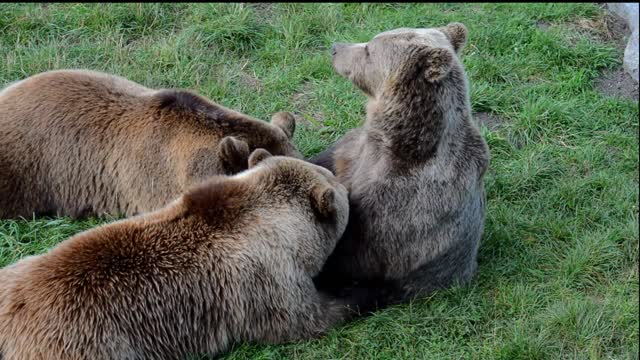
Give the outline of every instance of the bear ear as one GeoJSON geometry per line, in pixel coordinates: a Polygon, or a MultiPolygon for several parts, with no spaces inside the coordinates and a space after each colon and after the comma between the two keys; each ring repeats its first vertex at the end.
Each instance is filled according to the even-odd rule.
{"type": "Polygon", "coordinates": [[[432,82],[438,81],[445,77],[448,74],[452,67],[453,61],[453,55],[449,49],[443,48],[434,48],[427,46],[419,46],[410,56],[411,60],[408,65],[414,69],[413,71],[405,71],[406,76],[414,77],[415,72],[423,72],[424,75],[427,81],[432,82]]]}
{"type": "Polygon", "coordinates": [[[425,73],[428,81],[436,81],[440,80],[448,74],[452,67],[453,60],[453,56],[449,49],[442,48],[437,48],[435,49],[431,49],[427,55],[425,73]]]}
{"type": "Polygon", "coordinates": [[[226,168],[232,172],[235,172],[243,170],[249,156],[249,147],[247,143],[232,136],[227,136],[222,139],[218,146],[219,152],[219,156],[226,168]]]}
{"type": "Polygon", "coordinates": [[[327,218],[336,212],[335,205],[335,194],[334,189],[328,186],[324,185],[315,185],[312,189],[310,195],[311,199],[311,206],[317,213],[323,217],[327,218]]]}
{"type": "Polygon", "coordinates": [[[271,120],[271,124],[275,125],[282,129],[286,136],[290,139],[293,137],[295,130],[295,118],[293,114],[289,112],[278,112],[272,116],[271,120]]]}
{"type": "Polygon", "coordinates": [[[267,150],[261,148],[257,148],[259,149],[254,150],[249,157],[248,162],[248,167],[251,168],[253,167],[264,160],[272,156],[267,150]]]}
{"type": "Polygon", "coordinates": [[[451,43],[455,51],[459,54],[466,44],[468,35],[467,27],[463,24],[458,22],[449,23],[446,27],[437,28],[445,34],[451,43]]]}

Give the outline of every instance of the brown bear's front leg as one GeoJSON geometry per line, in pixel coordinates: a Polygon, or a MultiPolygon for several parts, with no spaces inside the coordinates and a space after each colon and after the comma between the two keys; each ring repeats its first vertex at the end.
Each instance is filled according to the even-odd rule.
{"type": "Polygon", "coordinates": [[[316,155],[308,160],[309,162],[327,169],[335,175],[335,166],[334,153],[336,148],[336,144],[334,144],[322,152],[316,155]]]}
{"type": "Polygon", "coordinates": [[[331,329],[342,324],[358,315],[356,307],[343,300],[318,292],[309,278],[304,284],[287,286],[287,293],[281,293],[278,300],[271,296],[268,303],[263,303],[264,308],[260,310],[256,309],[257,318],[246,321],[251,328],[248,333],[256,334],[247,340],[262,343],[279,344],[295,342],[317,338],[325,334],[331,329]],[[261,325],[265,325],[260,330],[256,329],[261,325]]]}
{"type": "Polygon", "coordinates": [[[350,163],[352,158],[356,158],[360,155],[358,145],[360,137],[363,133],[362,128],[352,130],[346,134],[339,140],[322,152],[308,160],[310,162],[319,166],[321,166],[331,171],[335,175],[339,177],[345,174],[338,174],[337,172],[346,172],[349,170],[343,165],[338,167],[337,162],[336,153],[337,152],[347,155],[343,162],[350,163]]]}

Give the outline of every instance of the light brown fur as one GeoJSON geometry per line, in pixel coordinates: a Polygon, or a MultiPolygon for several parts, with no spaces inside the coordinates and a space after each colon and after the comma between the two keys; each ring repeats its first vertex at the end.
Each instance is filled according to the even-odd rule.
{"type": "Polygon", "coordinates": [[[282,343],[315,337],[344,321],[351,313],[347,306],[316,291],[312,279],[319,271],[346,227],[348,215],[347,191],[327,170],[296,159],[272,156],[260,148],[250,157],[251,169],[232,177],[217,176],[192,189],[169,205],[155,212],[119,221],[73,236],[45,254],[26,258],[0,271],[0,355],[4,360],[155,359],[185,358],[190,354],[216,355],[238,342],[282,343]]]}
{"type": "Polygon", "coordinates": [[[232,174],[246,169],[247,156],[256,148],[264,148],[276,155],[301,157],[291,140],[295,129],[293,115],[286,113],[275,114],[270,124],[226,108],[190,92],[182,90],[153,90],[120,77],[91,71],[64,70],[42,73],[13,84],[0,92],[0,218],[30,217],[36,215],[68,215],[74,217],[109,214],[128,216],[160,208],[191,185],[215,174],[232,174]]]}

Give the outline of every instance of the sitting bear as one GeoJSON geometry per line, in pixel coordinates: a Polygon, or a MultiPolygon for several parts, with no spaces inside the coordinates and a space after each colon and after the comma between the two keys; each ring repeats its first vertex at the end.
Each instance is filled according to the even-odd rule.
{"type": "Polygon", "coordinates": [[[30,217],[35,215],[64,215],[79,217],[109,214],[127,216],[158,209],[196,183],[212,175],[233,174],[245,170],[248,156],[255,148],[263,148],[274,154],[302,158],[291,141],[295,128],[294,117],[287,112],[274,115],[270,124],[223,107],[193,93],[181,90],[153,90],[119,77],[91,71],[64,70],[41,73],[11,85],[0,92],[0,218],[30,217]]]}
{"type": "Polygon", "coordinates": [[[316,337],[351,317],[353,308],[346,301],[330,298],[315,289],[312,278],[319,272],[347,225],[349,208],[347,190],[325,169],[294,158],[274,156],[259,148],[249,158],[249,170],[229,177],[215,176],[196,186],[162,209],[102,226],[76,235],[61,243],[46,254],[28,257],[0,270],[0,355],[4,360],[23,359],[174,359],[196,354],[215,356],[237,342],[283,343],[316,337]]]}
{"type": "Polygon", "coordinates": [[[403,28],[381,33],[367,43],[349,44],[335,44],[332,48],[334,69],[341,75],[349,79],[368,96],[366,121],[363,126],[348,133],[331,147],[309,161],[331,170],[349,191],[350,213],[348,228],[316,281],[319,287],[331,292],[358,288],[353,284],[380,288],[380,305],[406,301],[456,283],[462,284],[469,281],[476,271],[478,246],[483,232],[485,213],[483,178],[490,157],[487,145],[471,118],[468,82],[459,56],[468,35],[465,25],[452,23],[445,27],[429,29],[413,29],[403,28]]]}

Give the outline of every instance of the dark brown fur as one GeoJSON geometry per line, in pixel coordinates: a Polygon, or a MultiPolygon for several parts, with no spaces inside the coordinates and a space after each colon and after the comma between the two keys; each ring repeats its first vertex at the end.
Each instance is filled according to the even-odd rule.
{"type": "Polygon", "coordinates": [[[233,174],[245,169],[250,151],[261,147],[277,155],[300,157],[291,140],[295,127],[293,116],[287,113],[275,114],[270,124],[226,108],[188,91],[180,90],[153,90],[119,77],[90,71],[65,70],[42,73],[12,85],[0,92],[0,218],[30,217],[35,215],[69,215],[73,217],[108,214],[128,216],[160,208],[191,185],[215,174],[233,174]]]}
{"type": "Polygon", "coordinates": [[[366,121],[363,127],[352,131],[327,150],[310,161],[333,171],[350,192],[350,219],[348,227],[317,282],[323,288],[341,291],[352,286],[373,288],[380,291],[382,304],[408,300],[416,296],[428,294],[437,289],[468,282],[475,273],[477,252],[484,225],[485,198],[482,178],[489,163],[489,152],[486,144],[472,120],[466,75],[458,56],[466,40],[467,29],[462,24],[454,23],[438,29],[400,29],[380,34],[366,44],[336,44],[333,48],[333,64],[337,72],[348,78],[369,96],[366,121]]]}
{"type": "Polygon", "coordinates": [[[250,157],[253,168],[233,177],[214,177],[160,210],[103,226],[74,236],[43,255],[28,257],[0,271],[0,351],[5,360],[138,359],[178,359],[193,354],[217,355],[237,342],[281,343],[316,337],[344,321],[351,313],[347,306],[316,291],[312,279],[320,270],[346,226],[348,215],[347,190],[325,169],[292,158],[271,157],[261,148],[250,157]]]}

